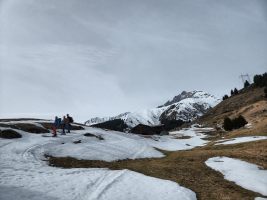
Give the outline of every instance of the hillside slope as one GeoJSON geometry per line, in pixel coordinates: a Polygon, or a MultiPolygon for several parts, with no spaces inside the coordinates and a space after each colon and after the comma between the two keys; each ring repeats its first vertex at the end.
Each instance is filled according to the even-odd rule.
{"type": "Polygon", "coordinates": [[[264,88],[255,87],[254,85],[250,86],[250,87],[240,90],[239,94],[232,96],[218,104],[218,105],[211,109],[205,114],[195,121],[196,122],[204,125],[205,126],[211,126],[215,127],[217,126],[221,126],[225,117],[229,117],[231,118],[236,117],[239,115],[243,115],[248,122],[250,128],[245,128],[232,131],[232,135],[245,135],[258,134],[263,135],[261,134],[267,133],[267,100],[264,96],[264,88]]]}

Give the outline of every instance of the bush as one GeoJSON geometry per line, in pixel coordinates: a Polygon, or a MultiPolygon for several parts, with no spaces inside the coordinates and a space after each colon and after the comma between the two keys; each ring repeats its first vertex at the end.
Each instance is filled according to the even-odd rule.
{"type": "Polygon", "coordinates": [[[250,83],[246,80],[244,84],[244,88],[246,88],[250,86],[250,83]]]}
{"type": "Polygon", "coordinates": [[[266,99],[267,97],[267,86],[264,90],[265,96],[266,99]]]}
{"type": "Polygon", "coordinates": [[[224,120],[223,127],[226,131],[231,131],[233,129],[232,124],[232,120],[228,117],[227,116],[224,120]]]}
{"type": "Polygon", "coordinates": [[[238,129],[244,126],[248,123],[242,115],[238,116],[238,117],[231,120],[229,117],[226,117],[224,120],[223,128],[227,131],[230,131],[234,129],[238,129]]]}
{"type": "Polygon", "coordinates": [[[228,95],[224,95],[223,98],[223,100],[225,100],[229,98],[229,96],[228,95]]]}
{"type": "Polygon", "coordinates": [[[239,92],[236,87],[234,90],[234,95],[237,95],[239,92]]]}
{"type": "Polygon", "coordinates": [[[241,115],[238,117],[233,119],[232,121],[233,129],[237,129],[242,127],[246,125],[248,123],[242,115],[241,115]]]}
{"type": "Polygon", "coordinates": [[[233,88],[235,89],[230,91],[231,96],[233,96],[239,94],[239,92],[237,88],[233,88]]]}
{"type": "Polygon", "coordinates": [[[256,86],[258,87],[262,87],[267,86],[267,73],[265,73],[261,75],[255,75],[253,79],[256,86]]]}

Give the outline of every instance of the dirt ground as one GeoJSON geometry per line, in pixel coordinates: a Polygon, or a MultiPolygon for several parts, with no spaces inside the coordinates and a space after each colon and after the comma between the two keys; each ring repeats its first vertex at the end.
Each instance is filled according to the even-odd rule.
{"type": "Polygon", "coordinates": [[[252,200],[256,197],[261,197],[262,195],[256,193],[242,188],[234,183],[224,179],[222,174],[213,170],[205,165],[205,161],[209,158],[217,156],[224,156],[241,159],[242,160],[257,164],[267,170],[267,140],[259,141],[230,145],[224,145],[214,146],[212,142],[208,145],[204,147],[199,147],[191,150],[171,152],[161,151],[167,156],[159,159],[148,159],[126,160],[112,162],[81,160],[79,160],[72,158],[61,158],[47,157],[51,166],[66,168],[108,168],[114,170],[127,169],[141,173],[150,176],[174,181],[185,187],[189,188],[197,193],[197,198],[201,200],[246,200],[252,200]]]}

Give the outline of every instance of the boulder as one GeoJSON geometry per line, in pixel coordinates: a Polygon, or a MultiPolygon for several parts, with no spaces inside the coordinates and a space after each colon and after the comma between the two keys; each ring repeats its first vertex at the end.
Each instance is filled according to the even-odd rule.
{"type": "Polygon", "coordinates": [[[13,126],[17,127],[15,128],[18,129],[22,130],[26,132],[38,134],[45,133],[49,133],[50,131],[48,129],[44,128],[43,127],[28,123],[18,123],[13,126]]]}
{"type": "Polygon", "coordinates": [[[11,139],[20,138],[22,137],[21,134],[20,134],[17,132],[11,129],[7,129],[3,130],[0,130],[0,138],[11,139]]]}

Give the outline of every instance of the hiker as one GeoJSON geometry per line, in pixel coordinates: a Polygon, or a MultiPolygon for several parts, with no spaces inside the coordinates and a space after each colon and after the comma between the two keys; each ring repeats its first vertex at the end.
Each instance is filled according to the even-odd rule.
{"type": "Polygon", "coordinates": [[[61,128],[61,124],[62,120],[59,116],[58,119],[58,121],[57,126],[58,124],[57,129],[59,129],[61,128]]]}
{"type": "Polygon", "coordinates": [[[70,133],[71,123],[73,123],[73,119],[70,115],[69,117],[69,114],[67,114],[67,122],[66,127],[68,131],[68,133],[70,133]]]}
{"type": "Polygon", "coordinates": [[[54,122],[54,124],[52,126],[53,133],[52,133],[54,138],[55,137],[57,136],[57,128],[58,128],[60,124],[59,119],[61,119],[56,116],[54,122]]]}
{"type": "Polygon", "coordinates": [[[66,135],[65,130],[67,122],[67,120],[66,116],[63,116],[63,120],[61,121],[62,129],[62,134],[60,135],[66,135]]]}

